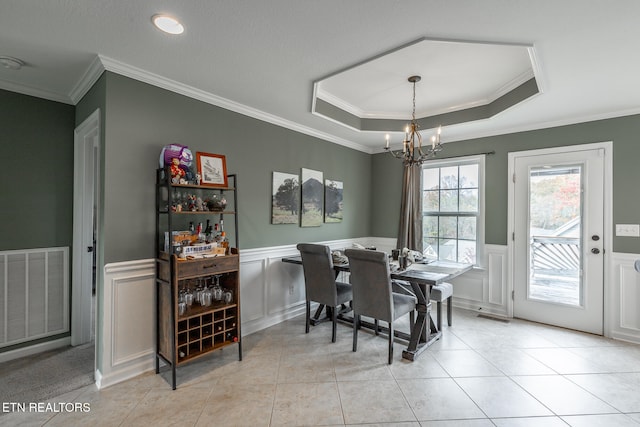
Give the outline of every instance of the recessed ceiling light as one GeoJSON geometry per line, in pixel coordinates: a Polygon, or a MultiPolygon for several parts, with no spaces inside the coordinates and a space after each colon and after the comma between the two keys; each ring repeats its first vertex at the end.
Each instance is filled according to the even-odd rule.
{"type": "Polygon", "coordinates": [[[7,56],[0,56],[0,64],[4,67],[8,69],[15,70],[20,70],[25,63],[22,60],[15,58],[7,56]]]}
{"type": "Polygon", "coordinates": [[[157,28],[164,32],[175,35],[184,33],[184,28],[182,24],[176,19],[170,16],[161,14],[157,14],[152,17],[152,21],[157,28]]]}

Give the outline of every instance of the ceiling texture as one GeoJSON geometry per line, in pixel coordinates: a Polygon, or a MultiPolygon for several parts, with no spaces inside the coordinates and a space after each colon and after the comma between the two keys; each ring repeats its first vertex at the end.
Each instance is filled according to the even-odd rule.
{"type": "Polygon", "coordinates": [[[192,0],[188,1],[152,0],[0,0],[0,56],[17,58],[25,63],[20,70],[0,67],[0,88],[75,105],[105,69],[225,108],[368,153],[381,152],[388,132],[398,148],[412,109],[412,86],[406,79],[414,74],[423,77],[416,85],[416,112],[425,140],[442,124],[442,143],[640,113],[640,24],[640,1],[634,0],[457,0],[192,0]],[[161,33],[151,24],[151,17],[160,12],[178,18],[186,29],[181,36],[161,33]]]}

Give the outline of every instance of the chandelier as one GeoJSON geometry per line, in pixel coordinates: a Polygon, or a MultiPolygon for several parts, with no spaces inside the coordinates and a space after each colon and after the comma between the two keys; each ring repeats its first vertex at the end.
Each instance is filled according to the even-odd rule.
{"type": "Polygon", "coordinates": [[[413,84],[413,104],[412,119],[405,129],[405,137],[403,141],[402,150],[391,150],[389,144],[390,135],[386,134],[386,145],[384,149],[396,158],[403,160],[404,166],[411,166],[415,164],[420,165],[425,161],[436,156],[437,153],[443,149],[440,140],[441,130],[441,126],[438,127],[436,134],[431,137],[431,145],[423,148],[421,135],[419,131],[419,126],[416,120],[415,113],[415,84],[421,80],[421,76],[417,76],[408,77],[408,81],[413,84]]]}

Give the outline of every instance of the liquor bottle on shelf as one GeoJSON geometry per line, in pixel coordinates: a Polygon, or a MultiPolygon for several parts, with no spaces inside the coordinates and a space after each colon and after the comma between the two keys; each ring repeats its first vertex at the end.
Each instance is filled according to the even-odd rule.
{"type": "Polygon", "coordinates": [[[200,243],[204,243],[205,241],[205,235],[203,231],[203,226],[201,222],[199,222],[196,230],[197,242],[200,243]]]}
{"type": "Polygon", "coordinates": [[[217,223],[215,224],[214,225],[214,229],[212,239],[212,241],[216,242],[219,247],[220,237],[220,233],[219,224],[217,223]]]}
{"type": "Polygon", "coordinates": [[[225,249],[225,254],[229,254],[229,241],[223,228],[223,221],[221,218],[220,223],[220,235],[219,246],[224,247],[225,249]]]}
{"type": "Polygon", "coordinates": [[[212,239],[212,228],[210,223],[210,219],[207,219],[206,222],[206,226],[204,231],[206,244],[207,243],[211,243],[212,239]]]}

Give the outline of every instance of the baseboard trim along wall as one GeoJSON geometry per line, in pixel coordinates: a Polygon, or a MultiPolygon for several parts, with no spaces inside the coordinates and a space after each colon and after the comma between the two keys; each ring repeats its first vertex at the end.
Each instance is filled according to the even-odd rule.
{"type": "Polygon", "coordinates": [[[64,337],[62,338],[43,342],[0,353],[0,363],[25,357],[36,354],[69,346],[71,343],[71,337],[64,337]]]}
{"type": "MultiPolygon", "coordinates": [[[[153,259],[108,264],[105,268],[103,301],[97,302],[103,306],[103,331],[97,331],[97,339],[102,340],[102,356],[96,372],[96,383],[99,388],[104,388],[154,369],[155,339],[155,309],[154,305],[155,263],[153,259]]],[[[301,266],[281,262],[282,257],[298,255],[296,244],[281,246],[240,250],[240,266],[242,335],[246,336],[302,314],[305,309],[303,272],[301,266]]],[[[484,267],[470,272],[453,280],[454,288],[454,306],[501,317],[509,317],[508,280],[508,246],[486,245],[484,267]]],[[[639,256],[627,254],[613,254],[612,276],[605,288],[605,312],[609,314],[609,337],[640,343],[640,320],[637,315],[640,290],[640,276],[633,268],[633,263],[639,256]]],[[[395,247],[396,239],[367,237],[359,239],[350,239],[321,242],[336,250],[347,248],[357,243],[389,252],[395,247]]]]}

